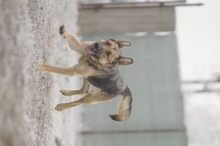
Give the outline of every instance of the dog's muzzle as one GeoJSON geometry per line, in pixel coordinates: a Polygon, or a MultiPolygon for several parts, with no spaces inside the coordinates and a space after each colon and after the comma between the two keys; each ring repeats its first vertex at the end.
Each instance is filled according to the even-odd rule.
{"type": "Polygon", "coordinates": [[[97,51],[101,49],[101,44],[97,42],[92,45],[92,46],[94,49],[94,51],[97,51]]]}

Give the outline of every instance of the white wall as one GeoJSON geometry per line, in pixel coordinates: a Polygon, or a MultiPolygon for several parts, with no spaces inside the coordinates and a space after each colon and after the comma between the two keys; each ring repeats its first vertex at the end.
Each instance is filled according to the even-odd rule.
{"type": "MultiPolygon", "coordinates": [[[[217,76],[215,75],[220,73],[220,40],[219,42],[220,34],[220,16],[219,18],[220,10],[220,0],[213,0],[209,1],[205,0],[199,0],[204,3],[204,6],[198,7],[177,7],[177,29],[179,49],[181,75],[183,80],[200,80],[213,79],[217,76]]],[[[219,92],[212,93],[203,93],[185,94],[184,98],[185,106],[185,122],[187,130],[188,142],[188,146],[220,146],[220,123],[219,125],[220,117],[220,107],[219,109],[220,101],[219,92]]],[[[191,2],[196,2],[193,0],[191,0],[191,2]]]]}
{"type": "MultiPolygon", "coordinates": [[[[200,0],[205,6],[193,7],[177,7],[177,27],[179,50],[181,66],[181,74],[183,79],[189,79],[210,78],[214,72],[220,72],[220,60],[219,56],[220,50],[220,40],[219,42],[220,34],[220,16],[219,18],[220,11],[219,6],[220,8],[220,1],[216,0],[206,1],[208,0],[200,0]]],[[[191,2],[196,2],[193,0],[191,0],[191,2]]],[[[187,1],[190,2],[190,0],[187,1]]]]}

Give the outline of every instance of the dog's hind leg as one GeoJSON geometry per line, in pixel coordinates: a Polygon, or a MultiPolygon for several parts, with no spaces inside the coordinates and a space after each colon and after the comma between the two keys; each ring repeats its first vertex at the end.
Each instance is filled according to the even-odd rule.
{"type": "Polygon", "coordinates": [[[63,95],[68,96],[76,95],[83,94],[87,94],[89,91],[90,85],[91,85],[87,79],[85,78],[84,77],[83,85],[81,89],[79,90],[62,90],[60,91],[63,95]]]}
{"type": "Polygon", "coordinates": [[[98,89],[94,91],[90,93],[89,93],[85,96],[81,98],[80,99],[73,102],[67,103],[62,103],[57,105],[55,109],[58,111],[61,111],[66,109],[69,108],[83,104],[93,104],[102,102],[106,102],[111,101],[114,97],[115,96],[111,96],[107,93],[106,92],[99,89],[98,89]]]}

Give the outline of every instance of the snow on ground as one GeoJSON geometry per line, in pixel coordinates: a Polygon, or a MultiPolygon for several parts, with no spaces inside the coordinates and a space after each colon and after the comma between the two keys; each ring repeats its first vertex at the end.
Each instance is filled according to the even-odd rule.
{"type": "Polygon", "coordinates": [[[72,77],[66,77],[45,72],[37,71],[38,65],[42,63],[59,66],[68,67],[74,65],[77,61],[77,54],[70,50],[65,40],[59,35],[58,30],[60,25],[64,24],[71,33],[75,34],[77,30],[76,24],[77,16],[77,1],[71,0],[54,1],[50,0],[34,0],[36,1],[22,0],[8,1],[0,0],[0,10],[1,8],[0,18],[0,93],[0,146],[59,146],[63,145],[67,146],[82,145],[78,133],[82,125],[80,117],[81,111],[80,107],[62,112],[58,112],[54,110],[56,104],[70,100],[74,100],[63,96],[58,92],[62,89],[77,89],[79,79],[72,77]]]}

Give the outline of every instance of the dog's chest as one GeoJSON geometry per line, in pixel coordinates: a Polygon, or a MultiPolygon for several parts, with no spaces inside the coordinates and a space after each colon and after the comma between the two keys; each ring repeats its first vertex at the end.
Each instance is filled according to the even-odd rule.
{"type": "Polygon", "coordinates": [[[87,76],[88,81],[94,86],[101,89],[105,89],[103,90],[111,88],[115,81],[113,81],[110,77],[102,78],[93,76],[89,76],[88,78],[87,76]]]}
{"type": "Polygon", "coordinates": [[[91,76],[87,77],[87,80],[94,86],[98,88],[106,91],[107,92],[112,95],[119,95],[121,92],[123,88],[124,84],[123,79],[118,75],[111,75],[107,77],[101,77],[91,76]]]}

